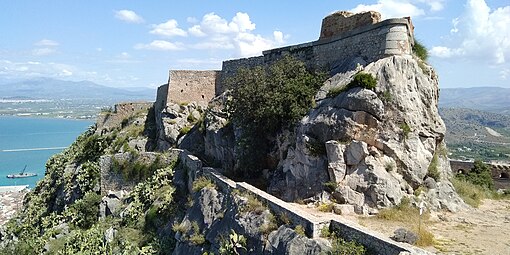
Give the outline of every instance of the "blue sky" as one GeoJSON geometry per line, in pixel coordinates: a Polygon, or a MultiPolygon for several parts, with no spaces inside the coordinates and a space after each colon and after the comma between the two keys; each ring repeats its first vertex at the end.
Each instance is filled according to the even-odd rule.
{"type": "Polygon", "coordinates": [[[0,0],[0,81],[27,79],[38,77],[50,77],[67,80],[88,80],[104,85],[120,87],[155,87],[168,81],[168,69],[221,69],[221,60],[259,55],[262,50],[317,40],[319,35],[322,18],[336,10],[349,10],[353,11],[374,10],[380,11],[384,18],[412,16],[415,27],[415,36],[429,49],[431,56],[429,60],[439,74],[441,88],[458,87],[491,86],[510,87],[510,3],[506,0],[386,0],[360,1],[243,1],[108,1],[100,0],[78,1],[50,0],[44,1],[0,0]]]}

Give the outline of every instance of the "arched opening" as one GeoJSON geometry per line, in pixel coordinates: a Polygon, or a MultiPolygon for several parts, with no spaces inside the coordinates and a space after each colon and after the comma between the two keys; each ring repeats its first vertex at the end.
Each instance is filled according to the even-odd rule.
{"type": "Polygon", "coordinates": [[[203,95],[201,95],[202,99],[205,99],[205,96],[203,95]]]}
{"type": "Polygon", "coordinates": [[[499,179],[510,179],[510,175],[508,173],[504,172],[501,172],[499,177],[501,178],[499,179]]]}
{"type": "Polygon", "coordinates": [[[457,174],[466,174],[465,170],[463,169],[458,169],[457,172],[457,174]]]}

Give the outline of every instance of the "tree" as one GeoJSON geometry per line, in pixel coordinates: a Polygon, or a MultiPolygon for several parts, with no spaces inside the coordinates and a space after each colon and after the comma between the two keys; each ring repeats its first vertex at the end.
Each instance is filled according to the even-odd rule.
{"type": "Polygon", "coordinates": [[[475,160],[473,168],[465,175],[459,175],[460,178],[482,187],[490,189],[494,189],[494,185],[493,181],[490,167],[486,164],[484,163],[480,160],[475,160]]]}
{"type": "Polygon", "coordinates": [[[265,167],[265,157],[270,147],[270,143],[278,131],[284,128],[289,128],[304,116],[314,104],[314,97],[318,90],[325,80],[325,75],[307,70],[304,63],[294,58],[287,56],[268,66],[260,66],[250,69],[240,69],[235,77],[230,80],[229,86],[232,90],[232,99],[227,106],[233,123],[241,129],[241,136],[238,144],[240,151],[240,163],[247,171],[243,174],[253,175],[265,167]]]}

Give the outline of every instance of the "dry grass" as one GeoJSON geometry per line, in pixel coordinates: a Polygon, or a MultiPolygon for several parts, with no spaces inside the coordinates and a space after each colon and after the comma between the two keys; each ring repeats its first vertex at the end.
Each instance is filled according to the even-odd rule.
{"type": "Polygon", "coordinates": [[[203,176],[202,176],[198,178],[193,182],[192,187],[193,192],[197,192],[203,189],[204,188],[214,188],[216,187],[214,183],[209,179],[203,176]]]}
{"type": "Polygon", "coordinates": [[[465,180],[462,180],[455,178],[452,179],[452,184],[454,185],[455,189],[464,201],[467,204],[476,208],[480,205],[482,199],[486,198],[486,191],[482,188],[465,180]]]}
{"type": "Polygon", "coordinates": [[[322,203],[318,205],[317,209],[322,212],[332,212],[333,210],[334,204],[332,203],[322,203]]]}

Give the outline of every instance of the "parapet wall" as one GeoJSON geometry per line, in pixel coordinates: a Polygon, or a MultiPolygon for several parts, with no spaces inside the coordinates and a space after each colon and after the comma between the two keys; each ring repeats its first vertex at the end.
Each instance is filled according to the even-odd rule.
{"type": "MultiPolygon", "coordinates": [[[[374,24],[366,25],[349,30],[335,33],[328,37],[324,37],[317,41],[274,49],[268,50],[263,52],[263,56],[236,60],[224,61],[222,67],[222,72],[221,83],[225,83],[225,80],[236,74],[237,70],[244,67],[252,67],[260,65],[267,65],[287,55],[292,56],[304,62],[309,68],[317,70],[325,70],[333,74],[355,69],[358,63],[364,66],[379,59],[393,55],[411,55],[414,42],[412,25],[409,19],[403,18],[399,19],[389,19],[374,24]]],[[[223,92],[223,90],[217,92],[223,92]]]]}
{"type": "Polygon", "coordinates": [[[180,151],[180,161],[183,165],[185,169],[188,182],[187,185],[190,192],[193,181],[200,176],[205,176],[212,180],[220,190],[230,193],[234,190],[239,190],[245,192],[254,196],[269,208],[277,215],[285,214],[291,220],[293,227],[300,225],[304,228],[307,236],[313,238],[319,238],[322,229],[328,227],[332,230],[337,231],[344,239],[351,240],[355,240],[371,250],[377,251],[377,254],[386,255],[397,255],[405,253],[410,254],[431,254],[426,251],[405,243],[399,243],[394,241],[379,234],[364,228],[352,222],[336,217],[325,217],[319,218],[299,208],[253,186],[244,182],[235,182],[212,168],[204,167],[201,161],[196,157],[184,151],[180,151]]]}
{"type": "Polygon", "coordinates": [[[109,131],[113,128],[120,126],[122,121],[128,117],[139,111],[147,111],[153,104],[149,102],[130,102],[128,103],[120,103],[115,105],[113,111],[109,112],[104,112],[100,113],[97,119],[96,124],[96,133],[100,134],[104,132],[109,131]]]}
{"type": "Polygon", "coordinates": [[[167,91],[167,102],[181,103],[194,101],[197,102],[209,102],[215,95],[218,84],[219,71],[201,71],[179,70],[170,70],[167,91]]]}

